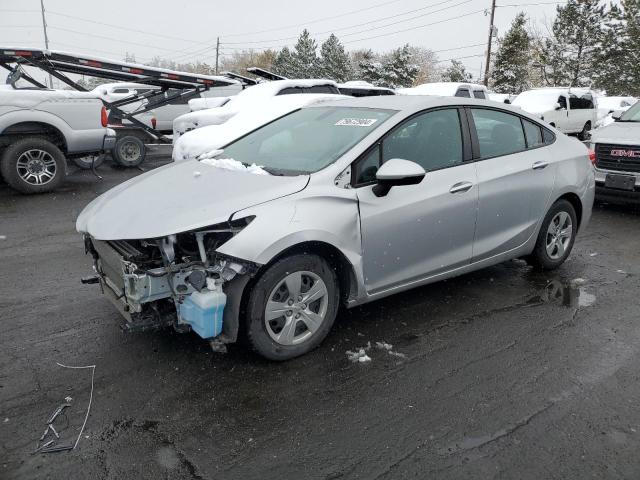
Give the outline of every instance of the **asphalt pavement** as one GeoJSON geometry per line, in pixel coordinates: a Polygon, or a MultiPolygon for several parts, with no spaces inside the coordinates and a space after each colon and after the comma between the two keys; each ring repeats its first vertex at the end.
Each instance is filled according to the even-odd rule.
{"type": "Polygon", "coordinates": [[[93,197],[140,172],[103,166],[98,170],[105,178],[99,182],[87,171],[73,171],[61,191],[41,196],[22,196],[0,186],[0,478],[13,479],[405,479],[529,479],[640,478],[640,447],[640,210],[598,204],[589,227],[581,232],[569,261],[554,273],[537,273],[518,260],[340,312],[333,330],[320,349],[287,363],[269,363],[234,344],[227,354],[216,354],[196,335],[169,331],[123,334],[119,315],[95,285],[80,285],[80,277],[91,273],[91,262],[73,225],[79,212],[93,197]],[[33,454],[51,413],[70,396],[70,405],[56,421],[62,444],[76,441],[90,401],[92,369],[68,369],[58,366],[96,366],[90,412],[75,451],[33,454]],[[369,363],[352,363],[346,352],[368,347],[369,363]]]}

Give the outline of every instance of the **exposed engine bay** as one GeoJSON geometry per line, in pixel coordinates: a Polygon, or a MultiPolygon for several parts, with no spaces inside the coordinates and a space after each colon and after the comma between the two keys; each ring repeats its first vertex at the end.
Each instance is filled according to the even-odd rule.
{"type": "MultiPolygon", "coordinates": [[[[172,326],[180,331],[193,330],[204,338],[218,337],[222,332],[222,315],[229,317],[225,308],[230,283],[238,277],[246,277],[240,282],[244,285],[257,270],[259,265],[218,254],[216,250],[250,223],[254,217],[247,217],[241,219],[163,238],[108,241],[96,240],[85,234],[85,250],[93,256],[96,276],[83,280],[84,283],[100,283],[103,291],[112,300],[127,321],[124,327],[128,330],[144,330],[172,326]]],[[[234,341],[238,318],[234,318],[235,328],[223,341],[234,341]]]]}

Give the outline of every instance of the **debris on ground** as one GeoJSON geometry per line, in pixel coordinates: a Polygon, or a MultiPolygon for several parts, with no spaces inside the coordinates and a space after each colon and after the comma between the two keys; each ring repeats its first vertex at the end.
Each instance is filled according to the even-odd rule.
{"type": "Polygon", "coordinates": [[[618,268],[617,273],[621,274],[625,274],[626,276],[627,272],[626,271],[619,269],[618,268]]]}
{"type": "Polygon", "coordinates": [[[383,342],[376,342],[376,347],[381,350],[391,351],[391,350],[393,346],[390,344],[383,342]]]}
{"type": "Polygon", "coordinates": [[[72,396],[65,397],[64,402],[59,405],[48,418],[44,432],[40,437],[37,443],[37,448],[31,453],[46,453],[73,450],[77,447],[87,422],[91,407],[94,387],[95,365],[83,366],[68,366],[58,363],[60,367],[72,369],[92,369],[91,380],[91,386],[89,402],[83,424],[77,437],[74,442],[68,443],[57,443],[61,437],[60,433],[67,429],[69,425],[68,418],[65,427],[56,429],[54,425],[57,419],[61,417],[66,417],[65,410],[72,406],[72,396]]]}
{"type": "Polygon", "coordinates": [[[590,253],[590,257],[594,257],[598,255],[598,253],[596,252],[592,252],[594,253],[590,253]]]}
{"type": "Polygon", "coordinates": [[[584,278],[576,278],[572,280],[571,279],[571,284],[574,285],[581,285],[587,282],[586,281],[584,278]]]}

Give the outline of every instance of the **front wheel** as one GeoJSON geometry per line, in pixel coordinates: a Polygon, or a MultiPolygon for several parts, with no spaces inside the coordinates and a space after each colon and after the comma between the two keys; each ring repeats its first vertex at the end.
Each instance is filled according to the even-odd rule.
{"type": "Polygon", "coordinates": [[[543,220],[534,250],[531,255],[527,257],[527,261],[534,266],[544,270],[552,270],[558,268],[568,257],[573,247],[577,231],[577,218],[575,210],[572,204],[566,200],[560,200],[554,203],[543,220]]]}
{"type": "Polygon", "coordinates": [[[339,288],[335,272],[323,258],[310,254],[300,254],[284,258],[271,265],[260,277],[253,287],[248,300],[244,319],[247,338],[255,351],[269,360],[283,361],[305,354],[318,346],[325,338],[333,325],[339,305],[339,288]]]}

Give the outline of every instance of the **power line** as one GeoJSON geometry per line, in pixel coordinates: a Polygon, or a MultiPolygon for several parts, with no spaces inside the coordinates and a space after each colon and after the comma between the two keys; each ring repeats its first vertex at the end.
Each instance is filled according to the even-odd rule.
{"type": "Polygon", "coordinates": [[[496,8],[511,7],[533,6],[548,5],[553,5],[564,4],[567,2],[561,1],[554,1],[550,2],[528,3],[518,4],[496,5],[496,8]]]}
{"type": "MultiPolygon", "coordinates": [[[[462,0],[464,1],[437,10],[387,24],[374,27],[364,30],[343,34],[342,37],[354,35],[387,27],[435,14],[464,4],[469,3],[474,0],[462,0]]],[[[447,0],[429,6],[414,10],[371,21],[316,33],[314,36],[345,30],[393,18],[429,8],[447,3],[454,0],[447,0]]],[[[299,37],[296,36],[292,37],[286,37],[278,39],[238,42],[222,42],[226,45],[243,44],[254,44],[276,42],[293,39],[297,39],[299,37]]]]}
{"type": "Polygon", "coordinates": [[[48,14],[71,19],[79,20],[90,23],[109,27],[131,32],[140,33],[157,37],[181,41],[189,43],[198,44],[205,44],[205,42],[196,41],[178,37],[171,36],[164,34],[160,34],[152,32],[136,29],[124,27],[118,25],[102,22],[92,20],[85,18],[72,15],[65,14],[58,12],[47,10],[48,14]]]}
{"type": "Polygon", "coordinates": [[[156,45],[152,45],[148,44],[133,42],[129,40],[123,40],[116,38],[91,33],[83,32],[71,29],[60,27],[50,26],[49,24],[48,29],[68,32],[87,36],[96,38],[105,39],[111,41],[140,46],[148,48],[162,50],[170,52],[176,52],[176,50],[163,48],[156,45]]]}
{"type": "Polygon", "coordinates": [[[478,10],[464,14],[433,22],[404,29],[391,32],[362,38],[348,41],[342,43],[348,44],[387,36],[405,32],[439,24],[477,14],[482,12],[486,9],[478,10]]]}
{"type": "Polygon", "coordinates": [[[481,54],[471,55],[459,57],[445,59],[436,61],[435,63],[443,63],[449,61],[459,60],[471,58],[484,57],[484,53],[481,54]]]}
{"type": "Polygon", "coordinates": [[[293,28],[305,27],[309,25],[350,15],[360,13],[401,1],[402,0],[394,0],[380,3],[367,7],[354,10],[331,16],[309,21],[299,24],[284,26],[265,30],[248,32],[224,35],[227,37],[242,36],[256,34],[265,33],[293,28]]]}

